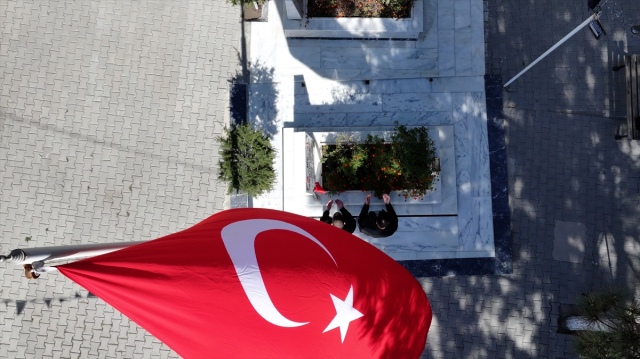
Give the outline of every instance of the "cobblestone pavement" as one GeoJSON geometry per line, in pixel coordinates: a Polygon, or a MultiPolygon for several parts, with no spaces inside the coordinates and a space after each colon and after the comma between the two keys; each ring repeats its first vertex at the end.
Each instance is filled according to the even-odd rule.
{"type": "MultiPolygon", "coordinates": [[[[4,255],[13,248],[22,247],[152,239],[183,229],[224,208],[226,187],[217,184],[217,146],[215,140],[227,118],[228,79],[239,71],[240,11],[223,0],[130,1],[0,0],[0,250],[4,255]]],[[[38,281],[27,281],[18,267],[0,265],[0,354],[10,358],[90,357],[109,358],[176,357],[169,348],[115,310],[60,275],[43,275],[38,281]]]]}
{"type": "MultiPolygon", "coordinates": [[[[603,7],[602,22],[608,35],[597,42],[586,28],[514,83],[504,95],[514,261],[514,274],[502,276],[421,279],[433,306],[434,323],[429,336],[424,358],[575,358],[571,346],[572,336],[557,333],[559,311],[583,292],[602,287],[613,282],[633,290],[635,274],[640,273],[640,243],[639,236],[640,204],[640,145],[625,139],[616,141],[613,136],[626,133],[624,71],[612,72],[610,68],[620,64],[623,53],[640,53],[640,35],[633,35],[629,27],[640,24],[640,3],[632,0],[609,0],[603,7]],[[583,223],[587,229],[583,260],[577,263],[554,260],[554,229],[558,221],[583,223]]],[[[489,0],[486,11],[487,73],[501,75],[506,82],[589,16],[587,1],[489,0]]]]}

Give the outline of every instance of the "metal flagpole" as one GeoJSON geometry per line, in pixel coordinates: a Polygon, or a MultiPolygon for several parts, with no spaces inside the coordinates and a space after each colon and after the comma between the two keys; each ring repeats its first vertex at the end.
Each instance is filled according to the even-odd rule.
{"type": "Polygon", "coordinates": [[[533,62],[514,77],[506,83],[503,87],[505,88],[508,86],[535,65],[544,58],[550,53],[561,45],[583,28],[588,25],[591,21],[598,20],[600,12],[593,14],[571,32],[558,42],[552,47],[544,53],[533,62]]]}
{"type": "Polygon", "coordinates": [[[18,249],[12,250],[8,256],[0,255],[0,262],[9,262],[18,265],[23,265],[27,278],[34,279],[38,277],[39,273],[56,271],[55,267],[44,267],[44,261],[67,261],[96,256],[119,250],[127,247],[146,242],[147,241],[135,241],[133,242],[107,243],[61,246],[41,247],[18,249]]]}

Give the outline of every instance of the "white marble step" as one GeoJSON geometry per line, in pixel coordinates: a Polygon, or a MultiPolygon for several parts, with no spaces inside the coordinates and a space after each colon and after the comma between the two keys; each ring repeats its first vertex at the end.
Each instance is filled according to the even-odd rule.
{"type": "Polygon", "coordinates": [[[474,258],[495,257],[495,250],[464,251],[447,251],[445,250],[441,251],[437,250],[419,251],[396,251],[388,249],[384,250],[376,245],[373,245],[380,249],[393,259],[398,261],[403,260],[426,260],[443,259],[466,258],[474,258]]]}
{"type": "Polygon", "coordinates": [[[298,81],[294,86],[294,95],[308,95],[309,97],[326,96],[338,100],[343,97],[355,94],[398,94],[421,93],[451,93],[484,92],[484,77],[482,76],[426,78],[371,80],[367,83],[359,80],[351,81],[336,81],[314,78],[307,81],[303,76],[299,76],[294,80],[298,81]]]}
{"type": "MultiPolygon", "coordinates": [[[[369,68],[318,68],[296,67],[276,68],[271,77],[271,82],[284,82],[291,81],[295,77],[303,73],[306,79],[314,78],[319,79],[326,79],[336,81],[368,80],[387,79],[422,78],[438,77],[438,72],[437,68],[421,69],[402,69],[398,70],[383,68],[377,68],[373,69],[369,68]]],[[[254,78],[252,73],[251,82],[258,82],[261,80],[254,78]]]]}
{"type": "Polygon", "coordinates": [[[417,41],[395,40],[359,40],[355,39],[345,40],[308,39],[299,39],[285,38],[283,43],[278,43],[278,46],[282,45],[290,47],[325,48],[325,47],[340,48],[385,48],[389,49],[402,48],[416,48],[417,41]]]}
{"type": "MultiPolygon", "coordinates": [[[[292,77],[303,74],[321,79],[326,79],[343,81],[356,80],[371,80],[382,79],[434,77],[438,76],[438,49],[426,49],[409,47],[397,48],[337,47],[297,47],[275,46],[272,40],[256,46],[260,55],[257,61],[262,67],[275,69],[271,76],[271,82],[281,82],[290,81],[292,77]]],[[[252,82],[260,81],[252,77],[252,82]]]]}
{"type": "Polygon", "coordinates": [[[320,68],[329,69],[345,69],[358,68],[408,70],[430,69],[435,68],[437,62],[438,52],[434,50],[430,49],[398,48],[394,49],[382,48],[325,48],[320,50],[320,68]]]}
{"type": "Polygon", "coordinates": [[[399,222],[398,229],[392,236],[384,238],[375,238],[364,235],[357,229],[353,234],[359,238],[368,242],[397,260],[405,260],[418,259],[418,255],[425,254],[421,257],[427,257],[426,253],[443,252],[457,252],[459,249],[458,226],[456,217],[400,217],[399,222]]]}
{"type": "MultiPolygon", "coordinates": [[[[452,215],[456,215],[456,208],[451,208],[451,206],[436,206],[409,204],[394,204],[393,207],[397,215],[401,216],[424,215],[430,215],[437,216],[441,215],[445,216],[452,215]]],[[[295,213],[305,216],[314,217],[320,217],[323,211],[323,207],[319,205],[316,209],[310,206],[301,211],[296,211],[295,213]]],[[[346,205],[347,209],[356,217],[361,209],[361,205],[346,205]]],[[[385,205],[370,205],[370,211],[377,211],[385,209],[385,205]]],[[[286,212],[289,208],[284,208],[286,212]]]]}
{"type": "Polygon", "coordinates": [[[452,118],[452,113],[447,111],[430,111],[426,112],[394,112],[360,113],[302,113],[294,114],[294,121],[288,127],[356,127],[379,126],[394,126],[395,121],[408,126],[435,125],[450,125],[453,123],[452,118]]]}
{"type": "Polygon", "coordinates": [[[439,57],[438,70],[440,76],[479,76],[485,74],[484,53],[484,23],[483,4],[482,0],[437,0],[437,33],[439,57]]]}
{"type": "Polygon", "coordinates": [[[451,100],[451,93],[406,93],[372,94],[371,93],[338,95],[327,93],[329,94],[317,94],[312,96],[306,95],[294,95],[294,114],[309,113],[320,113],[324,114],[331,113],[369,113],[392,112],[450,112],[453,110],[451,100]]]}

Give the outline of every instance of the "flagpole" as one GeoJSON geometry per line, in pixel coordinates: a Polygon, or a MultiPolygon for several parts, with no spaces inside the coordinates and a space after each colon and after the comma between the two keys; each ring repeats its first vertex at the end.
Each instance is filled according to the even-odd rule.
{"type": "Polygon", "coordinates": [[[571,32],[558,42],[552,47],[544,53],[533,62],[514,77],[506,83],[503,87],[505,88],[509,86],[513,82],[544,58],[574,35],[580,30],[589,24],[592,20],[598,20],[600,12],[593,14],[571,32]]]}
{"type": "Polygon", "coordinates": [[[107,243],[44,247],[24,248],[12,250],[9,255],[0,255],[0,262],[8,262],[17,265],[21,265],[25,268],[27,277],[31,279],[27,271],[39,273],[45,272],[56,271],[55,267],[44,267],[44,261],[67,261],[96,256],[116,251],[127,247],[146,242],[147,241],[134,241],[132,242],[107,243]]]}

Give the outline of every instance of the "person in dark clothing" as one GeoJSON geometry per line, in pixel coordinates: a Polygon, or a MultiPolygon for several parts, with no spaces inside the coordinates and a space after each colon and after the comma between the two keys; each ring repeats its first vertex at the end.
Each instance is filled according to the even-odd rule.
{"type": "Polygon", "coordinates": [[[383,199],[385,204],[386,210],[382,210],[377,214],[374,212],[369,212],[371,193],[365,197],[365,202],[358,218],[358,223],[361,233],[376,238],[389,237],[398,229],[398,218],[390,202],[390,198],[387,194],[383,194],[383,199]]]}
{"type": "Polygon", "coordinates": [[[323,214],[320,220],[324,222],[332,225],[336,227],[344,230],[351,234],[355,231],[356,227],[356,223],[355,218],[351,214],[344,206],[342,200],[336,200],[335,202],[338,208],[338,211],[334,213],[333,217],[329,217],[329,212],[331,208],[334,201],[330,200],[326,205],[326,209],[323,214]]]}

